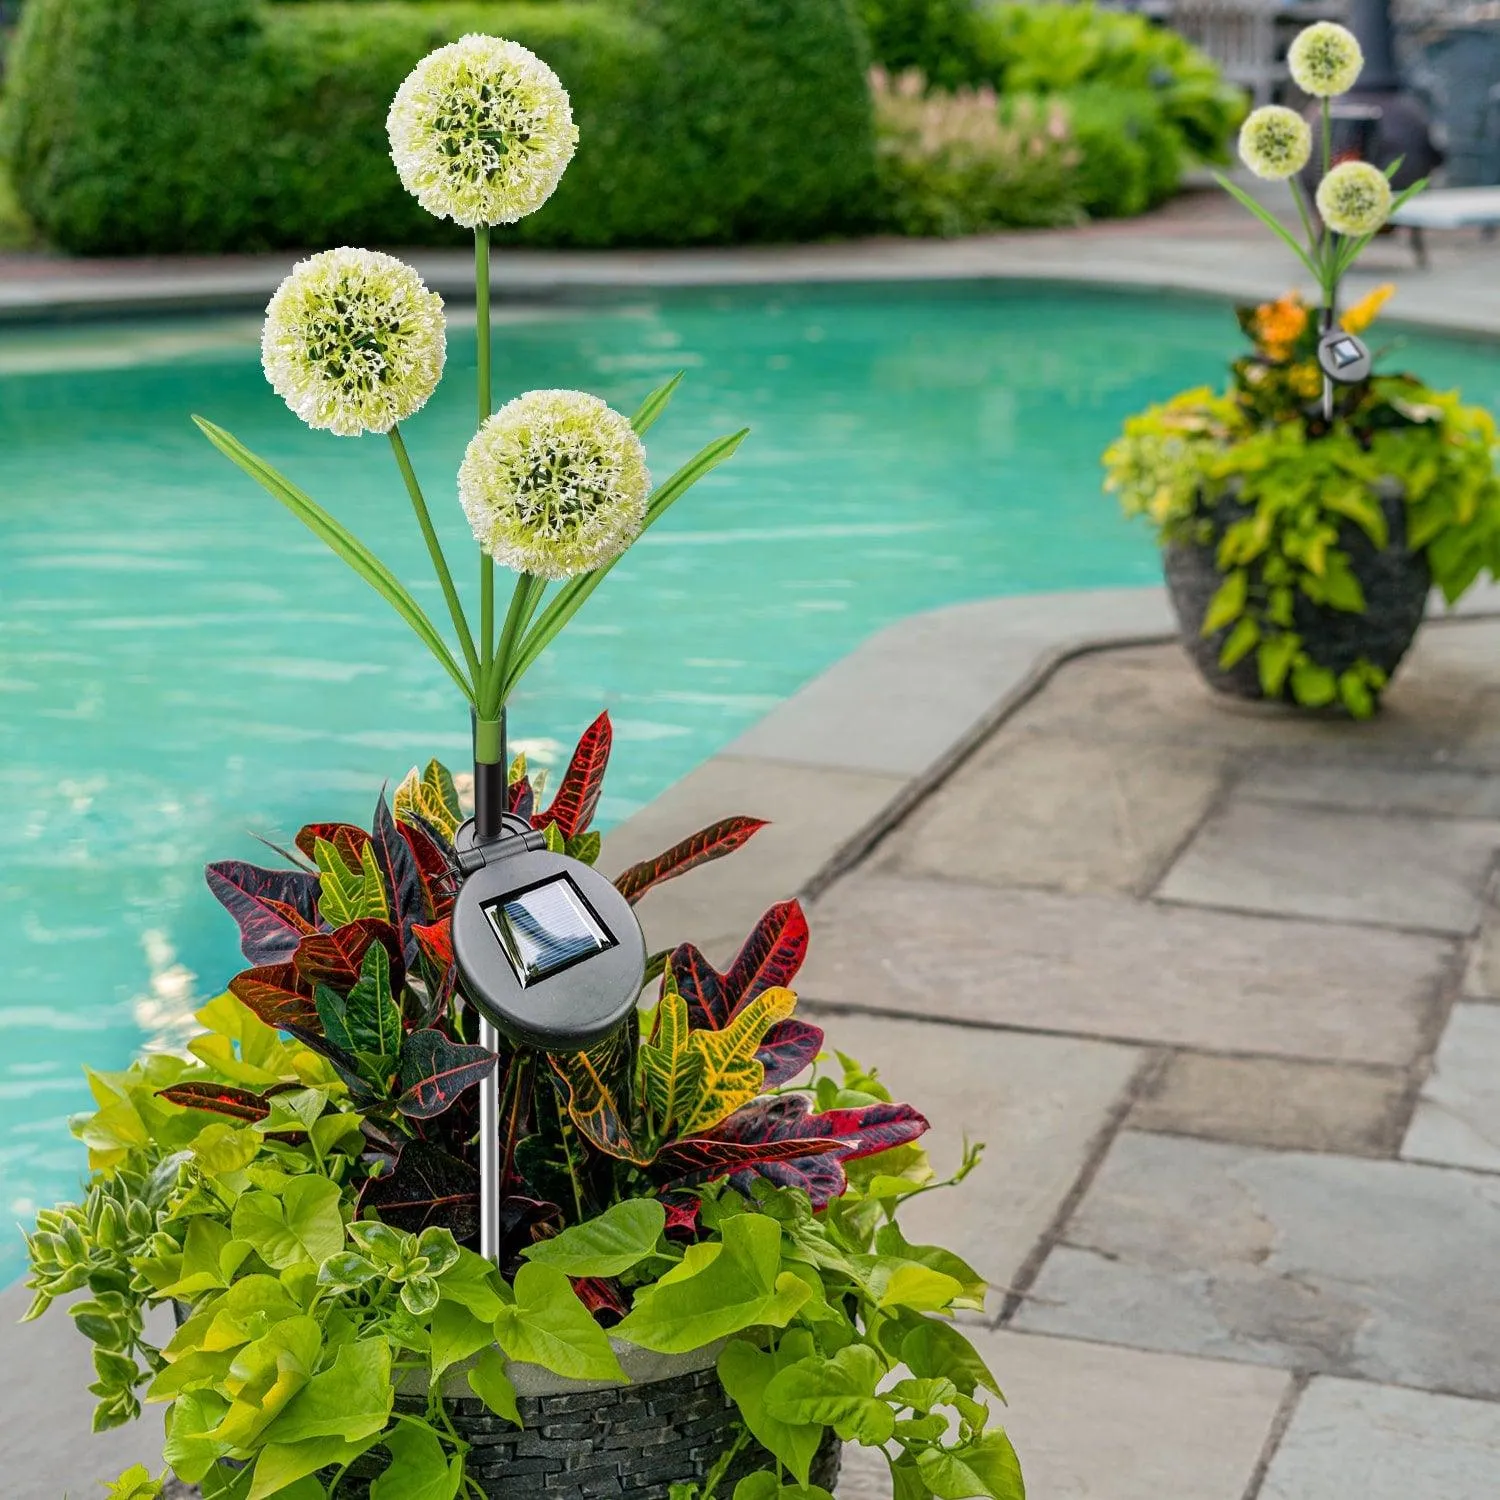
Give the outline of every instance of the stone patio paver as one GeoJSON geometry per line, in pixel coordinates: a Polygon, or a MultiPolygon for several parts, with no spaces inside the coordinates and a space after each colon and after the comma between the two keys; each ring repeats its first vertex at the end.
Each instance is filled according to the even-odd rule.
{"type": "Polygon", "coordinates": [[[1500,1006],[1489,1004],[1461,1004],[1453,1010],[1435,1059],[1433,1072],[1424,1085],[1400,1154],[1405,1158],[1500,1173],[1500,1006]]]}
{"type": "Polygon", "coordinates": [[[1001,736],[986,746],[951,778],[941,797],[891,839],[870,864],[875,869],[1001,885],[1037,885],[1072,891],[1101,890],[1127,892],[1148,889],[1206,813],[1223,780],[1224,755],[1206,746],[1171,747],[1158,756],[1142,757],[1134,746],[1035,735],[1001,736]]]}
{"type": "Polygon", "coordinates": [[[1158,897],[1175,903],[1462,934],[1475,930],[1483,913],[1482,890],[1500,845],[1500,822],[1474,819],[1443,819],[1269,803],[1234,796],[1222,810],[1210,818],[1158,888],[1158,897]]]}
{"type": "MultiPolygon", "coordinates": [[[[1068,1340],[1011,1333],[970,1334],[1007,1395],[1008,1405],[995,1408],[1016,1446],[1031,1496],[1052,1500],[1241,1500],[1291,1379],[1280,1371],[1068,1340]]],[[[891,1500],[888,1465],[869,1450],[850,1445],[845,1451],[845,1475],[839,1487],[839,1500],[891,1500]]]]}
{"type": "Polygon", "coordinates": [[[1396,1154],[1406,1120],[1407,1081],[1405,1071],[1262,1057],[1234,1057],[1178,1051],[1133,1108],[1128,1124],[1139,1130],[1180,1134],[1248,1145],[1382,1157],[1396,1154]]]}
{"type": "Polygon", "coordinates": [[[1479,769],[1356,764],[1310,764],[1269,760],[1247,766],[1235,788],[1238,797],[1374,813],[1427,813],[1448,817],[1500,819],[1500,779],[1479,769]]]}
{"type": "Polygon", "coordinates": [[[1301,1397],[1291,1423],[1270,1466],[1257,1500],[1338,1500],[1345,1496],[1366,1500],[1493,1500],[1500,1491],[1500,1406],[1474,1400],[1330,1378],[1316,1378],[1301,1397]]]}
{"type": "Polygon", "coordinates": [[[1434,1167],[1302,1153],[1276,1153],[1236,1146],[1128,1132],[1119,1137],[1016,1318],[1019,1328],[1352,1376],[1500,1399],[1500,1300],[1494,1296],[1495,1251],[1500,1244],[1500,1179],[1434,1167]]]}
{"type": "Polygon", "coordinates": [[[1386,694],[1380,715],[1358,726],[1341,719],[1301,715],[1213,694],[1201,683],[1178,644],[1136,646],[1096,652],[1069,663],[1051,679],[1044,690],[1006,721],[1002,735],[1047,732],[1091,741],[1218,746],[1240,757],[1275,756],[1298,763],[1362,763],[1441,764],[1456,757],[1459,746],[1480,733],[1488,709],[1475,682],[1485,669],[1473,658],[1495,648],[1495,636],[1485,622],[1462,621],[1433,627],[1420,637],[1403,669],[1386,694]],[[1470,638],[1476,644],[1464,649],[1428,643],[1431,636],[1470,638]]]}
{"type": "Polygon", "coordinates": [[[1426,1047],[1442,987],[1456,983],[1457,946],[1442,938],[1140,902],[1116,896],[1017,890],[859,872],[838,883],[814,908],[815,942],[798,986],[807,999],[944,1019],[1235,1051],[1405,1066],[1426,1047]]]}
{"type": "MultiPolygon", "coordinates": [[[[1009,1285],[1070,1191],[1096,1137],[1120,1102],[1142,1058],[1136,1050],[1106,1043],[941,1026],[879,1017],[843,1016],[829,1022],[832,1044],[877,1070],[896,1098],[919,1101],[933,1125],[926,1142],[939,1175],[946,1176],[960,1163],[964,1139],[986,1143],[986,1156],[974,1175],[958,1191],[927,1194],[903,1210],[902,1221],[912,1242],[942,1243],[964,1256],[999,1289],[1009,1285]]],[[[989,1310],[998,1314],[999,1296],[989,1310]]]]}

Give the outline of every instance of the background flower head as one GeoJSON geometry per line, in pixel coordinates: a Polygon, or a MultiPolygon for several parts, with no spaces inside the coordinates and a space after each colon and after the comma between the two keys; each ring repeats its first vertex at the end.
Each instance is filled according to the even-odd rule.
{"type": "Polygon", "coordinates": [[[387,126],[392,156],[403,184],[428,212],[468,227],[513,223],[541,207],[553,193],[574,153],[578,137],[567,93],[551,68],[518,42],[472,33],[427,55],[403,82],[389,110],[387,126]]]}
{"type": "Polygon", "coordinates": [[[1293,176],[1305,166],[1311,154],[1312,134],[1309,124],[1297,112],[1282,106],[1266,106],[1253,111],[1244,122],[1239,137],[1239,153],[1246,166],[1261,179],[1280,180],[1293,176]]]}
{"type": "Polygon", "coordinates": [[[1351,161],[1336,165],[1320,183],[1316,195],[1317,209],[1327,227],[1335,232],[1350,236],[1360,236],[1373,233],[1385,223],[1392,206],[1392,191],[1386,174],[1370,163],[1351,161]]]}
{"type": "Polygon", "coordinates": [[[446,351],[442,298],[427,288],[416,271],[396,258],[376,251],[339,247],[298,263],[269,302],[262,337],[262,363],[272,387],[309,426],[345,436],[386,431],[424,406],[441,378],[446,351]]]}
{"type": "Polygon", "coordinates": [[[1286,360],[1308,328],[1308,309],[1296,293],[1290,293],[1279,299],[1260,305],[1253,314],[1252,326],[1255,339],[1266,357],[1275,361],[1286,360]]]}
{"type": "Polygon", "coordinates": [[[542,390],[524,394],[497,411],[471,440],[459,473],[459,496],[479,544],[497,563],[555,581],[587,572],[614,559],[630,545],[643,526],[650,483],[644,447],[628,420],[595,396],[575,391],[542,390]]]}
{"type": "Polygon", "coordinates": [[[1330,97],[1348,92],[1358,79],[1364,60],[1360,45],[1353,33],[1345,27],[1333,22],[1319,22],[1302,30],[1289,48],[1288,61],[1293,80],[1305,93],[1317,97],[1330,97]]]}

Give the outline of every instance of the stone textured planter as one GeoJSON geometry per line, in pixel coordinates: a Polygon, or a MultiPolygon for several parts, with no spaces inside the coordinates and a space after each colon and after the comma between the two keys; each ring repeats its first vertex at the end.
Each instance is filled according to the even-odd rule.
{"type": "MultiPolygon", "coordinates": [[[[720,1385],[714,1368],[720,1344],[682,1357],[661,1357],[619,1344],[615,1346],[631,1383],[624,1386],[565,1381],[532,1366],[511,1366],[523,1423],[521,1431],[495,1415],[469,1393],[460,1365],[445,1384],[449,1414],[459,1434],[472,1445],[466,1470],[491,1500],[595,1500],[615,1496],[641,1500],[667,1500],[671,1484],[702,1480],[738,1437],[738,1412],[720,1385]]],[[[727,1500],[739,1480],[775,1462],[753,1441],[739,1454],[718,1491],[727,1500]]],[[[811,1482],[833,1492],[839,1474],[841,1445],[831,1433],[812,1465],[811,1482]]],[[[357,1464],[339,1487],[340,1500],[367,1500],[369,1480],[381,1465],[362,1478],[357,1464]]],[[[421,1411],[421,1400],[398,1395],[397,1402],[421,1411]]]]}
{"type": "MultiPolygon", "coordinates": [[[[1340,528],[1340,542],[1366,598],[1366,612],[1354,614],[1316,605],[1299,594],[1295,603],[1294,625],[1313,661],[1340,673],[1363,657],[1391,675],[1404,657],[1424,617],[1431,584],[1430,570],[1425,555],[1411,553],[1406,546],[1405,506],[1398,487],[1385,489],[1380,500],[1389,526],[1389,545],[1378,550],[1360,528],[1346,521],[1340,528]]],[[[1212,542],[1199,545],[1171,543],[1163,551],[1164,576],[1185,647],[1207,684],[1217,692],[1249,700],[1264,700],[1253,652],[1227,671],[1218,665],[1228,628],[1203,636],[1202,627],[1210,601],[1223,580],[1214,560],[1218,541],[1228,526],[1249,512],[1235,500],[1226,496],[1212,516],[1212,542]]]]}

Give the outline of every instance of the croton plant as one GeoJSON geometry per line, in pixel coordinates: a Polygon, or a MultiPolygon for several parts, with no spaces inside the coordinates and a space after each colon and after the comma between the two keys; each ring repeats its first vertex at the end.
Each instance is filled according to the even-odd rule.
{"type": "MultiPolygon", "coordinates": [[[[624,1345],[676,1355],[724,1343],[717,1370],[751,1435],[778,1465],[741,1483],[735,1500],[823,1496],[805,1481],[828,1430],[886,1451],[899,1497],[1024,1496],[1016,1455],[985,1404],[996,1380],[951,1317],[984,1306],[984,1282],[953,1252],[907,1242],[896,1219],[902,1202],[968,1175],[978,1148],[941,1184],[917,1142],[928,1122],[849,1057],[822,1073],[823,1031],[792,1014],[809,928],[796,901],[774,905],[723,972],[689,942],[654,958],[653,995],[634,1028],[593,1052],[559,1057],[480,1048],[448,942],[459,804],[452,776],[436,761],[378,801],[371,830],[337,822],[304,827],[281,869],[228,861],[207,868],[209,885],[237,922],[247,967],[203,1011],[187,1056],[150,1055],[120,1073],[89,1073],[98,1110],[76,1122],[93,1170],[85,1201],[42,1213],[29,1240],[34,1317],[71,1292],[70,1316],[95,1346],[99,1429],[136,1418],[142,1399],[167,1405],[165,1458],[175,1473],[222,1500],[315,1500],[336,1495],[351,1471],[381,1500],[465,1494],[464,1443],[445,1414],[444,1394],[477,1394],[496,1414],[521,1422],[508,1361],[525,1361],[577,1380],[621,1380],[624,1345]],[[498,1267],[478,1257],[477,1083],[503,1070],[503,1251],[498,1267]],[[163,1345],[147,1333],[146,1308],[172,1302],[181,1324],[163,1345]]],[[[586,732],[546,806],[521,761],[512,770],[509,803],[555,846],[591,862],[601,843],[591,824],[610,750],[610,720],[602,715],[586,732]]],[[[632,902],[661,882],[740,847],[762,824],[732,817],[616,877],[632,902]]],[[[140,1468],[120,1478],[112,1494],[140,1500],[159,1488],[140,1468]]],[[[683,1500],[715,1492],[681,1485],[683,1500]]]]}

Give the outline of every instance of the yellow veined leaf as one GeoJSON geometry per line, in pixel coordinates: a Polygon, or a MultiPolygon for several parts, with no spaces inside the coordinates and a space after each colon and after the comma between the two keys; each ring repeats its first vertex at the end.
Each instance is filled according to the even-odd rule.
{"type": "Polygon", "coordinates": [[[646,1110],[655,1142],[705,1132],[759,1094],[764,1082],[764,1068],[755,1055],[768,1031],[795,1010],[796,995],[786,988],[770,988],[745,1005],[728,1025],[721,1029],[690,1027],[687,1005],[669,971],[653,1034],[640,1048],[638,1094],[646,1110]]]}
{"type": "Polygon", "coordinates": [[[629,1080],[630,1050],[624,1032],[619,1032],[584,1053],[550,1056],[551,1067],[567,1088],[569,1116],[583,1137],[605,1154],[640,1165],[648,1165],[655,1153],[641,1149],[632,1135],[622,1102],[629,1080]]]}
{"type": "Polygon", "coordinates": [[[668,969],[663,996],[657,1009],[653,1035],[640,1046],[638,1062],[639,1084],[638,1094],[651,1120],[654,1138],[659,1142],[667,1139],[681,1108],[681,1102],[697,1093],[697,1075],[702,1065],[701,1056],[688,1050],[689,1022],[687,1005],[668,969]]]}
{"type": "Polygon", "coordinates": [[[450,841],[463,819],[457,792],[452,776],[446,767],[434,758],[421,775],[413,767],[396,790],[393,803],[396,819],[412,824],[427,823],[450,841]]]}
{"type": "Polygon", "coordinates": [[[384,884],[374,850],[373,840],[362,846],[358,871],[348,866],[333,844],[321,838],[315,841],[314,855],[321,877],[319,915],[336,928],[366,918],[388,919],[390,914],[384,884]]]}

